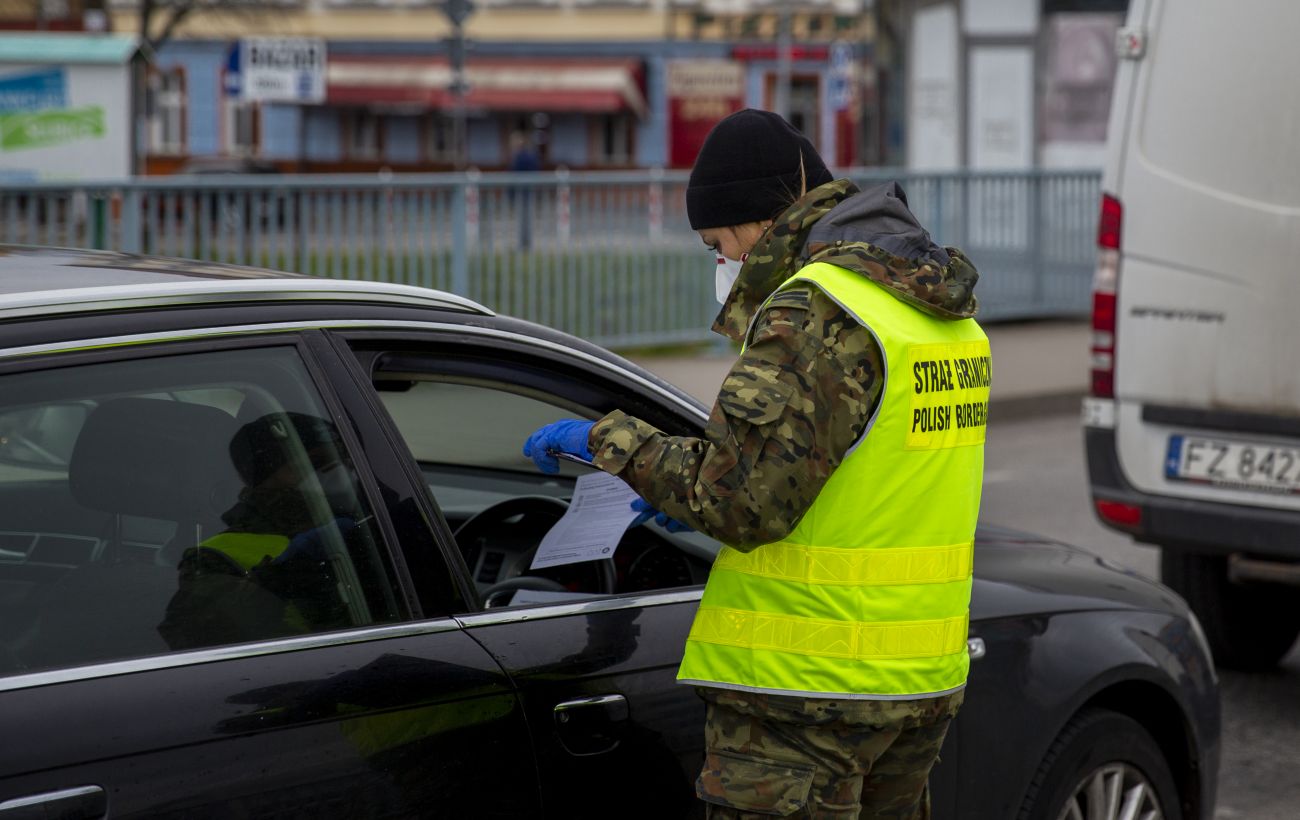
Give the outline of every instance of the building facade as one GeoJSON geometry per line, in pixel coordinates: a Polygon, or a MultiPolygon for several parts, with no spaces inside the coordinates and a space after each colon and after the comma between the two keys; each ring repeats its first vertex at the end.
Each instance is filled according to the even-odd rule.
{"type": "MultiPolygon", "coordinates": [[[[456,95],[453,30],[439,3],[420,0],[280,0],[253,9],[203,11],[190,16],[154,54],[147,70],[142,138],[147,173],[174,173],[215,159],[298,172],[419,172],[471,167],[487,170],[529,167],[587,169],[690,167],[704,135],[723,116],[742,107],[776,108],[784,102],[786,114],[839,167],[878,163],[881,155],[882,127],[873,52],[875,21],[871,0],[802,0],[789,4],[751,0],[481,0],[465,22],[464,95],[456,95]],[[323,93],[298,101],[255,101],[236,91],[230,75],[240,72],[239,44],[250,36],[311,39],[325,45],[323,93]],[[465,129],[464,151],[457,150],[460,121],[465,129]]],[[[138,29],[133,2],[110,3],[115,30],[138,29]]]]}
{"type": "Polygon", "coordinates": [[[1100,168],[1103,162],[1111,93],[1117,66],[1116,36],[1124,21],[1129,0],[885,0],[882,11],[897,44],[895,61],[905,81],[897,120],[905,124],[905,165],[916,170],[1021,170],[1033,168],[1100,168]]]}

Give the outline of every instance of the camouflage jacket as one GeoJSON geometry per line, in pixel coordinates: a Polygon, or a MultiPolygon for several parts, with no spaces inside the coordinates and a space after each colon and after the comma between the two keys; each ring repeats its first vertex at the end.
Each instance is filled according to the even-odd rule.
{"type": "Polygon", "coordinates": [[[876,186],[862,193],[848,180],[837,180],[814,189],[787,209],[752,249],[712,329],[747,346],[724,381],[702,438],[669,436],[643,421],[616,410],[603,418],[591,430],[589,446],[599,467],[622,478],[659,511],[742,551],[783,538],[793,529],[862,432],[880,398],[883,355],[869,330],[814,285],[797,283],[773,295],[783,283],[810,262],[827,262],[867,276],[910,304],[946,318],[967,318],[976,312],[972,290],[978,275],[960,251],[935,247],[911,215],[897,186],[876,186]]]}

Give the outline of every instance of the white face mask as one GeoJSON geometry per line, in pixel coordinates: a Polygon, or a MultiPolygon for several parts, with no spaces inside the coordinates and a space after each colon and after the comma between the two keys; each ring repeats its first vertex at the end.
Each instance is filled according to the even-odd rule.
{"type": "Polygon", "coordinates": [[[720,305],[725,303],[748,255],[747,253],[742,255],[739,261],[729,259],[718,253],[717,258],[717,266],[715,274],[715,289],[717,301],[720,305]]]}

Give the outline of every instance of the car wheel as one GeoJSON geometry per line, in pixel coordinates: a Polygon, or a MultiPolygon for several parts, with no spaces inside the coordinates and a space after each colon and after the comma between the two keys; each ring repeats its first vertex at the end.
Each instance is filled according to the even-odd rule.
{"type": "Polygon", "coordinates": [[[1184,597],[1202,625],[1216,664],[1221,667],[1248,670],[1272,669],[1289,650],[1300,633],[1300,609],[1294,606],[1296,592],[1290,588],[1266,584],[1235,584],[1229,578],[1227,557],[1161,549],[1161,580],[1184,597]]]}
{"type": "Polygon", "coordinates": [[[1181,820],[1182,812],[1172,775],[1161,751],[1153,738],[1139,723],[1124,715],[1109,710],[1089,709],[1073,718],[1053,743],[1033,778],[1018,820],[1117,820],[1131,818],[1135,820],[1181,820]]]}

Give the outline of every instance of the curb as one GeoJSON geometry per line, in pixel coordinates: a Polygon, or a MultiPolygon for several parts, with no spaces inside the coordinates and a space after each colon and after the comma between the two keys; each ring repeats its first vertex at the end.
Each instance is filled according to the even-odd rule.
{"type": "Polygon", "coordinates": [[[1079,389],[1032,395],[1011,397],[1002,399],[991,399],[989,404],[990,424],[1006,421],[1014,421],[1040,417],[1079,413],[1082,400],[1088,395],[1086,390],[1079,389]]]}

